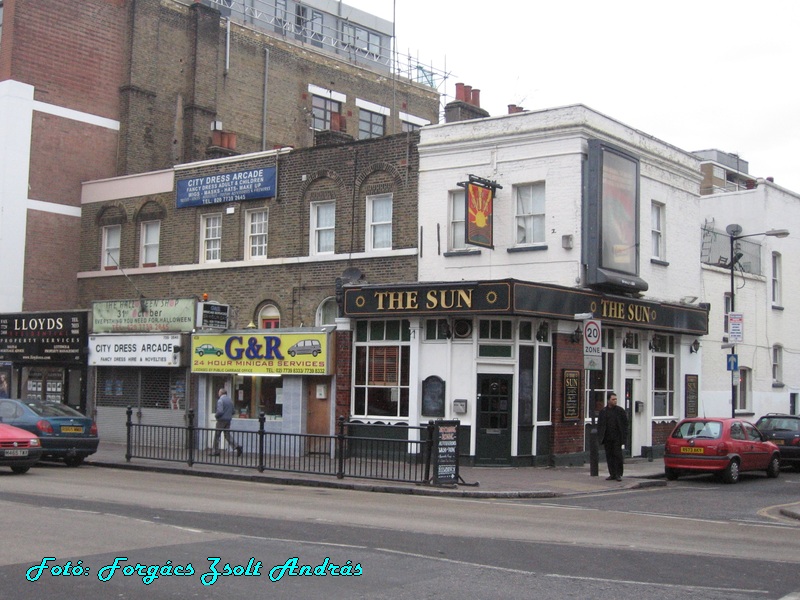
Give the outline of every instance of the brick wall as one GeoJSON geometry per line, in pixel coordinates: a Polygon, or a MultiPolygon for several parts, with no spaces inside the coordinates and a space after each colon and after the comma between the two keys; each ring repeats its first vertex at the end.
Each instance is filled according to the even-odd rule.
{"type": "Polygon", "coordinates": [[[552,415],[553,427],[552,454],[559,454],[582,453],[585,447],[584,442],[585,433],[584,420],[584,392],[586,384],[583,367],[583,344],[572,342],[570,334],[553,334],[553,406],[552,415]],[[580,416],[578,420],[572,421],[563,421],[564,382],[562,375],[564,369],[576,369],[582,374],[580,404],[580,416]]]}
{"type": "Polygon", "coordinates": [[[211,299],[235,306],[237,326],[245,326],[265,303],[275,304],[280,311],[282,327],[313,326],[319,304],[335,295],[335,281],[347,267],[357,266],[372,284],[417,280],[416,254],[398,256],[347,258],[353,253],[363,253],[366,194],[387,191],[393,193],[393,249],[416,248],[417,238],[417,132],[327,147],[314,147],[279,155],[260,155],[234,163],[202,164],[193,169],[181,170],[177,176],[182,179],[277,165],[277,198],[176,209],[174,193],[87,203],[82,210],[81,256],[80,305],[88,308],[93,300],[135,298],[141,293],[148,297],[190,297],[208,293],[211,299]],[[319,198],[336,200],[336,255],[308,261],[309,253],[310,205],[319,198]],[[244,261],[246,210],[263,207],[269,208],[268,262],[244,261]],[[103,217],[116,214],[123,216],[120,262],[122,270],[111,275],[100,273],[103,217]],[[139,269],[140,214],[162,213],[158,270],[139,269]],[[199,266],[202,216],[209,213],[222,214],[222,261],[205,267],[199,266]],[[169,265],[186,267],[164,272],[169,265]]]}

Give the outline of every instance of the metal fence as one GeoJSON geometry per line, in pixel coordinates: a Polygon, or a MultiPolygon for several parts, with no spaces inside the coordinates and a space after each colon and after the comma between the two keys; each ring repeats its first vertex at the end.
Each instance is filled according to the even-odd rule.
{"type": "Polygon", "coordinates": [[[258,431],[229,430],[235,445],[226,444],[224,433],[215,444],[215,437],[221,434],[221,429],[195,427],[193,410],[187,412],[187,426],[177,426],[134,423],[132,419],[133,410],[130,406],[127,410],[127,432],[126,461],[137,458],[185,463],[190,466],[197,464],[253,468],[261,472],[268,470],[345,477],[424,483],[431,483],[431,466],[436,425],[432,422],[423,427],[404,426],[405,439],[397,439],[398,427],[389,425],[370,425],[370,429],[385,427],[394,437],[367,437],[358,435],[359,424],[339,420],[336,435],[278,433],[265,431],[265,416],[260,414],[258,431]],[[420,439],[408,439],[414,431],[420,439]]]}

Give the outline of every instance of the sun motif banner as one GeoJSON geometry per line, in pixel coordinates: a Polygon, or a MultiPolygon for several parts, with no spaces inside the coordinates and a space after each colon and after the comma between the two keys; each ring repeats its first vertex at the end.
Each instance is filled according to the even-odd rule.
{"type": "Polygon", "coordinates": [[[466,203],[467,227],[465,243],[488,248],[493,248],[493,205],[494,189],[471,182],[467,184],[466,203]]]}

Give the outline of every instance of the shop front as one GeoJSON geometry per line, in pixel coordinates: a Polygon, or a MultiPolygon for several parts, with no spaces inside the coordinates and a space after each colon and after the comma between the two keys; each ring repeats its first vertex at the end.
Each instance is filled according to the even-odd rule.
{"type": "Polygon", "coordinates": [[[264,417],[266,431],[277,433],[302,433],[331,435],[334,416],[332,398],[333,382],[334,346],[331,340],[333,327],[290,329],[249,329],[219,333],[197,333],[191,336],[191,372],[196,382],[197,422],[198,427],[214,428],[216,422],[214,416],[218,391],[224,388],[234,402],[234,418],[230,428],[241,431],[258,431],[260,415],[264,417]]]}
{"type": "Polygon", "coordinates": [[[638,455],[661,443],[671,425],[698,402],[687,385],[695,385],[700,369],[699,359],[690,344],[707,332],[708,307],[650,302],[640,299],[513,280],[409,285],[347,286],[343,296],[344,316],[350,320],[353,333],[353,363],[350,419],[371,423],[419,425],[434,419],[457,419],[460,423],[459,451],[464,461],[480,465],[534,465],[583,463],[588,457],[589,430],[608,393],[615,390],[631,418],[631,438],[626,446],[629,454],[638,455]],[[582,327],[587,314],[603,325],[598,355],[591,365],[584,363],[582,327]]]}
{"type": "Polygon", "coordinates": [[[87,409],[86,400],[86,373],[87,311],[15,313],[0,315],[0,397],[48,401],[68,404],[84,413],[87,409]]]}
{"type": "Polygon", "coordinates": [[[90,371],[92,405],[101,435],[107,441],[122,443],[126,441],[126,412],[129,405],[133,410],[133,420],[138,423],[179,426],[184,426],[191,382],[187,362],[189,334],[197,325],[198,303],[195,298],[169,298],[163,299],[96,301],[92,307],[92,331],[88,343],[88,360],[90,371]]]}

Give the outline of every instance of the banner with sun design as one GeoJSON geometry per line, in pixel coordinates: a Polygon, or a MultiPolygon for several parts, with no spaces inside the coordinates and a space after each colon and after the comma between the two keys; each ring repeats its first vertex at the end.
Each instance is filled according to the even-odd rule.
{"type": "Polygon", "coordinates": [[[493,210],[494,188],[478,184],[471,180],[466,187],[466,205],[467,227],[465,243],[493,249],[493,210]]]}

